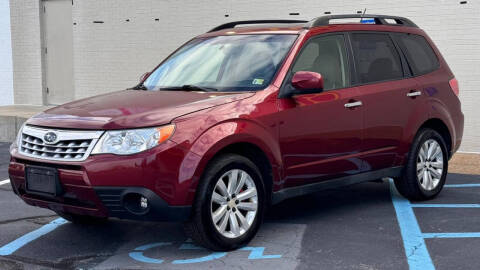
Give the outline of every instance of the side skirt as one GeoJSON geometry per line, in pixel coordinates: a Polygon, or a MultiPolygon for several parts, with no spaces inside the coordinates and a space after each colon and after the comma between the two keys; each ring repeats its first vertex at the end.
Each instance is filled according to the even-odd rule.
{"type": "Polygon", "coordinates": [[[286,199],[290,198],[304,195],[328,189],[338,188],[339,187],[346,186],[378,179],[385,177],[400,177],[404,166],[398,166],[379,170],[352,175],[342,177],[324,181],[295,187],[286,188],[279,191],[273,193],[272,198],[272,204],[276,204],[286,199]]]}

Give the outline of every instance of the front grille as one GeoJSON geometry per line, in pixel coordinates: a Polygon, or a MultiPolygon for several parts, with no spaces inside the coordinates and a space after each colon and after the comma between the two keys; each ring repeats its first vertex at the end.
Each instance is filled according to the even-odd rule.
{"type": "Polygon", "coordinates": [[[19,142],[19,152],[24,155],[41,159],[65,161],[81,161],[86,159],[91,152],[95,144],[98,140],[103,132],[101,131],[80,131],[60,130],[46,129],[29,126],[25,126],[22,131],[21,137],[19,142]],[[48,134],[55,133],[55,140],[50,143],[46,141],[45,135],[48,134]]]}
{"type": "Polygon", "coordinates": [[[22,134],[22,140],[21,151],[27,154],[39,157],[62,159],[73,159],[78,160],[83,159],[92,141],[93,140],[73,140],[63,141],[53,144],[46,145],[43,140],[39,138],[25,134],[22,134]]]}

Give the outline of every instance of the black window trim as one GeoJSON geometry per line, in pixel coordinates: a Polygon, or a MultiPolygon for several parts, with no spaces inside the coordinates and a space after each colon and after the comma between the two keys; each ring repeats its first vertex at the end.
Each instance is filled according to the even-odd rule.
{"type": "Polygon", "coordinates": [[[393,81],[397,81],[413,77],[411,71],[410,73],[410,68],[405,56],[404,56],[403,52],[397,43],[392,34],[397,33],[395,32],[375,31],[362,30],[358,31],[348,31],[348,41],[352,56],[354,72],[355,76],[351,78],[355,78],[351,84],[352,87],[356,87],[365,85],[369,85],[387,82],[393,81]],[[402,72],[403,73],[402,77],[391,79],[384,80],[365,83],[361,82],[358,77],[357,68],[355,64],[355,56],[353,51],[353,47],[351,37],[354,34],[359,34],[357,33],[364,34],[382,34],[388,36],[394,45],[395,49],[400,57],[400,61],[402,72]]]}
{"type": "Polygon", "coordinates": [[[411,72],[411,77],[417,77],[432,73],[441,69],[441,64],[439,56],[428,40],[425,36],[417,34],[412,33],[408,33],[398,32],[399,33],[395,33],[392,36],[398,45],[397,45],[402,52],[404,56],[405,60],[408,64],[411,72]],[[416,74],[413,69],[413,68],[408,60],[407,54],[404,51],[400,45],[401,41],[401,36],[403,35],[407,35],[417,36],[423,38],[432,51],[435,56],[437,64],[434,69],[430,70],[426,72],[416,74]]]}
{"type": "MultiPolygon", "coordinates": [[[[338,36],[342,35],[344,38],[344,43],[346,54],[347,60],[347,64],[349,75],[349,79],[345,87],[332,89],[324,90],[317,92],[313,92],[310,94],[316,94],[325,92],[338,90],[345,89],[353,87],[352,80],[352,76],[354,76],[353,61],[353,54],[352,54],[348,39],[348,32],[343,31],[323,33],[315,35],[308,38],[304,43],[290,65],[288,70],[284,78],[279,91],[278,98],[287,98],[293,96],[286,88],[287,84],[289,84],[293,75],[292,70],[299,57],[305,49],[310,42],[313,42],[313,40],[329,36],[338,36]]],[[[304,94],[309,94],[308,92],[304,94]]]]}

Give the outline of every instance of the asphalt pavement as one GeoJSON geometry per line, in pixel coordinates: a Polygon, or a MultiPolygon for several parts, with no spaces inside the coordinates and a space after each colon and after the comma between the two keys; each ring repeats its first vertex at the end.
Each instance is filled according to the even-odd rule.
{"type": "MultiPolygon", "coordinates": [[[[364,183],[322,192],[288,200],[271,208],[257,236],[244,248],[229,252],[212,252],[196,246],[185,236],[180,223],[159,223],[126,221],[113,219],[106,223],[94,225],[74,225],[58,217],[51,211],[27,205],[12,193],[10,183],[0,184],[0,269],[241,269],[409,269],[480,269],[480,175],[449,174],[447,180],[448,185],[436,199],[427,202],[411,203],[397,195],[389,181],[364,183]]],[[[0,142],[0,181],[8,178],[8,144],[0,142]]]]}

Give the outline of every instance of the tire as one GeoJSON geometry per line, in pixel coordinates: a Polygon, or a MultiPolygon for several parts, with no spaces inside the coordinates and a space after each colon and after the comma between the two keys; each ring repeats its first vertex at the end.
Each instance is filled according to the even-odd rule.
{"type": "Polygon", "coordinates": [[[61,212],[56,212],[59,216],[75,224],[101,224],[107,222],[108,218],[105,218],[90,216],[73,214],[61,212]]]}
{"type": "Polygon", "coordinates": [[[234,154],[224,154],[211,161],[206,170],[198,186],[190,220],[184,224],[185,233],[195,242],[200,245],[215,251],[226,251],[235,249],[248,243],[256,234],[263,220],[265,209],[266,196],[265,189],[260,171],[254,163],[245,157],[234,154]],[[238,189],[228,183],[236,179],[238,189]],[[256,188],[256,196],[253,192],[252,188],[256,188]],[[214,192],[221,197],[213,196],[214,192]],[[231,185],[233,192],[229,191],[231,185]],[[256,201],[256,212],[254,206],[256,201]],[[220,181],[224,183],[222,187],[220,181]],[[225,213],[224,215],[215,213],[225,213]],[[239,216],[243,216],[243,221],[239,216]]]}
{"type": "Polygon", "coordinates": [[[419,131],[411,147],[403,173],[402,177],[395,179],[395,185],[400,194],[409,199],[415,201],[420,201],[432,199],[440,193],[445,183],[448,170],[448,154],[446,144],[443,138],[439,133],[432,129],[424,128],[419,131]],[[437,152],[441,150],[441,154],[437,152]]]}

